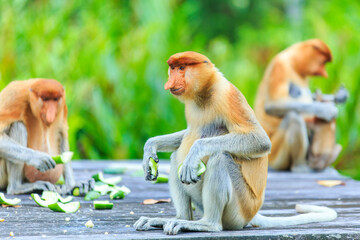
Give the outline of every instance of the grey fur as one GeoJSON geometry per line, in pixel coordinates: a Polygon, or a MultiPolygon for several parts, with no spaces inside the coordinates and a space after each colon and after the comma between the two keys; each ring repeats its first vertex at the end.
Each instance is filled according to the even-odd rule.
{"type": "Polygon", "coordinates": [[[265,110],[267,114],[279,117],[284,117],[288,112],[293,111],[298,112],[296,113],[312,114],[319,118],[327,121],[331,121],[337,117],[338,111],[334,103],[330,102],[321,102],[305,103],[293,101],[281,101],[277,102],[265,103],[265,110]]]}

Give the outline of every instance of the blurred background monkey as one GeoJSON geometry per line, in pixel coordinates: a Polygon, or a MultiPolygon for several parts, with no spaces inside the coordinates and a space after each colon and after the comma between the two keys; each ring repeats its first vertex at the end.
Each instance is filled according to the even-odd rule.
{"type": "Polygon", "coordinates": [[[267,156],[271,147],[270,140],[256,118],[245,98],[237,88],[224,78],[206,56],[194,52],[185,52],[172,55],[168,61],[169,69],[169,78],[164,87],[185,104],[185,113],[188,126],[186,130],[149,139],[144,146],[143,166],[146,180],[155,180],[158,174],[152,175],[149,165],[150,157],[158,162],[157,152],[172,152],[169,182],[171,195],[176,209],[177,219],[170,219],[141,217],[133,226],[138,230],[147,230],[152,227],[163,228],[166,234],[176,234],[180,231],[220,231],[224,229],[240,229],[250,223],[256,226],[280,226],[330,220],[336,218],[336,212],[328,208],[311,206],[300,206],[297,210],[302,212],[317,211],[321,212],[301,215],[288,218],[269,218],[257,214],[263,203],[267,177],[268,161],[267,156]],[[196,208],[203,214],[201,220],[193,221],[191,203],[195,203],[196,208]],[[197,176],[197,169],[201,159],[206,165],[207,169],[201,177],[197,176]],[[180,172],[178,178],[178,167],[183,164],[180,172]]]}
{"type": "Polygon", "coordinates": [[[68,138],[67,111],[64,88],[60,83],[55,80],[49,79],[32,79],[23,81],[14,81],[7,85],[0,93],[0,189],[6,189],[8,194],[21,194],[31,192],[38,190],[45,190],[56,191],[62,194],[70,193],[74,187],[79,187],[81,195],[92,189],[94,184],[93,180],[77,184],[74,178],[71,163],[56,165],[51,156],[60,154],[69,150],[68,138]],[[62,174],[66,184],[57,186],[54,185],[62,174]]]}
{"type": "Polygon", "coordinates": [[[295,44],[278,54],[269,65],[258,90],[255,107],[255,113],[271,140],[272,144],[272,149],[269,155],[269,165],[276,170],[288,170],[302,172],[324,169],[336,160],[342,148],[335,140],[335,119],[338,113],[335,103],[343,103],[347,100],[348,92],[342,87],[335,95],[311,94],[309,87],[309,76],[319,76],[328,77],[325,67],[326,63],[332,60],[331,51],[325,43],[317,39],[313,39],[295,44]]]}

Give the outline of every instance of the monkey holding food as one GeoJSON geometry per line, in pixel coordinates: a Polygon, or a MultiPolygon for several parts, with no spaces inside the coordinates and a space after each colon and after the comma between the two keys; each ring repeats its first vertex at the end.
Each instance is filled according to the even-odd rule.
{"type": "Polygon", "coordinates": [[[80,189],[80,194],[84,194],[93,188],[94,182],[92,179],[86,182],[76,183],[74,177],[73,170],[70,163],[56,165],[51,156],[60,154],[69,150],[68,137],[67,110],[65,95],[65,91],[62,85],[55,80],[49,79],[31,79],[22,81],[14,81],[8,84],[0,93],[0,189],[6,189],[8,194],[20,194],[32,192],[38,190],[45,190],[56,191],[62,194],[70,193],[76,186],[80,189]],[[54,185],[62,174],[66,184],[57,186],[54,185]]]}
{"type": "Polygon", "coordinates": [[[343,147],[335,142],[335,121],[338,111],[334,103],[344,103],[349,95],[345,88],[341,88],[335,95],[311,94],[309,87],[309,76],[319,76],[328,77],[325,67],[326,63],[332,61],[332,55],[328,46],[319,39],[311,39],[291,46],[280,53],[272,60],[268,67],[258,90],[255,107],[256,116],[272,141],[272,149],[269,155],[269,165],[276,170],[289,170],[297,172],[305,172],[324,169],[335,161],[343,147]]]}
{"type": "Polygon", "coordinates": [[[170,191],[176,211],[176,219],[142,217],[134,224],[135,230],[147,230],[153,227],[158,228],[163,228],[166,234],[176,234],[180,231],[220,231],[224,229],[234,230],[241,229],[249,223],[255,226],[267,227],[293,225],[313,222],[328,221],[336,218],[336,212],[328,208],[309,205],[297,205],[298,212],[308,212],[299,216],[274,218],[262,216],[258,212],[263,203],[267,178],[268,160],[267,156],[271,148],[271,143],[263,128],[257,120],[253,111],[240,91],[223,76],[209,59],[203,55],[195,52],[185,52],[172,55],[168,61],[169,68],[168,72],[169,77],[164,89],[169,91],[176,97],[185,104],[185,113],[188,126],[186,130],[166,135],[149,138],[144,147],[143,165],[146,180],[154,180],[158,177],[151,168],[149,163],[154,160],[158,162],[157,152],[172,152],[169,182],[170,191]],[[192,202],[202,214],[202,219],[193,221],[192,202]],[[206,165],[206,171],[198,177],[197,170],[202,160],[206,165]]]}

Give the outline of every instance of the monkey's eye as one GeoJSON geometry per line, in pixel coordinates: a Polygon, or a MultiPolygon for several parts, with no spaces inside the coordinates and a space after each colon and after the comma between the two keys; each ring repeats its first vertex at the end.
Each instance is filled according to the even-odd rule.
{"type": "Polygon", "coordinates": [[[179,68],[180,70],[184,70],[185,67],[184,66],[180,66],[179,68]]]}
{"type": "Polygon", "coordinates": [[[51,99],[47,97],[42,97],[42,100],[45,101],[49,101],[51,99]]]}
{"type": "Polygon", "coordinates": [[[174,65],[171,65],[171,68],[172,70],[176,68],[175,67],[174,65]]]}
{"type": "Polygon", "coordinates": [[[53,98],[54,101],[58,101],[60,99],[58,98],[53,98]]]}

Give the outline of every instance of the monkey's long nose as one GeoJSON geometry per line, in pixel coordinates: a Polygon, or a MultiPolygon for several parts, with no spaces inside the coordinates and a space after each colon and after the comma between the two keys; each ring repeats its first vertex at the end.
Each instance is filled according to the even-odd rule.
{"type": "Polygon", "coordinates": [[[175,85],[175,79],[169,79],[165,84],[164,88],[166,89],[164,90],[168,90],[174,87],[175,85]]]}
{"type": "Polygon", "coordinates": [[[55,121],[57,110],[57,103],[58,102],[49,104],[48,108],[46,112],[46,121],[49,125],[53,123],[55,121]]]}

